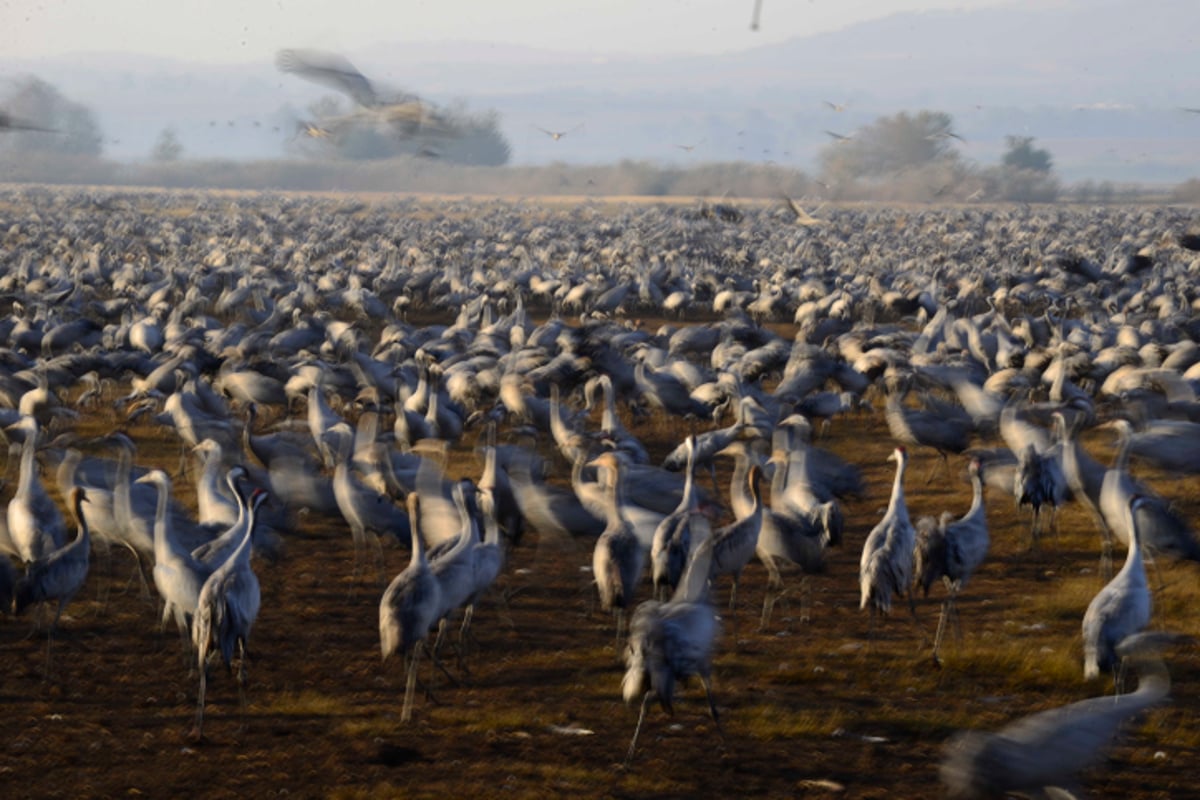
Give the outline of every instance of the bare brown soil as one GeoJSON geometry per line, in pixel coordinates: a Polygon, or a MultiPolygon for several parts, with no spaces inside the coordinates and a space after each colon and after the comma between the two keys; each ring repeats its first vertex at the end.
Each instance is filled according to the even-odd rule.
{"type": "MultiPolygon", "coordinates": [[[[1020,715],[1111,691],[1109,681],[1083,682],[1079,625],[1089,599],[1099,587],[1097,530],[1081,509],[1068,506],[1059,516],[1059,531],[1029,549],[1028,520],[1009,497],[989,496],[992,554],[961,597],[962,639],[948,635],[941,669],[928,656],[942,591],[918,603],[918,627],[900,604],[868,645],[868,615],[858,608],[857,566],[863,540],[885,508],[892,478],[889,436],[879,414],[836,420],[823,445],[864,467],[870,484],[866,496],[847,505],[847,541],[831,556],[827,574],[812,579],[812,620],[800,620],[798,596],[779,607],[768,631],[757,630],[766,572],[755,561],[744,574],[737,615],[726,613],[713,673],[724,738],[711,721],[698,683],[682,689],[673,718],[653,707],[631,767],[620,769],[637,714],[620,701],[621,657],[610,618],[590,611],[590,541],[550,542],[531,533],[514,552],[496,590],[477,613],[469,675],[457,667],[450,647],[444,656],[457,684],[435,674],[432,697],[418,696],[413,723],[401,725],[402,664],[380,664],[377,620],[381,584],[353,579],[352,541],[346,526],[303,521],[280,564],[256,563],[264,602],[253,636],[245,708],[240,707],[236,682],[218,665],[212,669],[204,740],[190,739],[197,685],[174,631],[159,631],[157,600],[141,596],[128,554],[96,555],[86,588],[67,610],[47,661],[46,633],[30,634],[30,618],[0,620],[0,797],[604,797],[790,796],[918,799],[942,794],[936,773],[945,739],[961,727],[995,728],[1020,715]]],[[[1200,656],[1184,648],[1168,657],[1173,680],[1172,702],[1137,722],[1084,782],[1093,797],[1198,798],[1200,656]]],[[[916,452],[907,480],[911,513],[965,512],[970,497],[959,460],[926,485],[934,455],[916,452]]],[[[1196,564],[1161,564],[1164,587],[1156,596],[1155,627],[1198,633],[1196,564]]],[[[176,468],[179,454],[171,433],[140,422],[130,431],[143,447],[138,462],[176,468]]],[[[685,423],[656,420],[635,427],[658,459],[689,430],[685,423]]],[[[1196,483],[1146,476],[1196,520],[1200,507],[1196,483]]],[[[453,455],[450,474],[480,474],[467,441],[453,455]]],[[[386,573],[392,576],[407,564],[408,551],[385,547],[386,573]]],[[[1096,456],[1109,458],[1106,440],[1088,439],[1096,456]]],[[[112,419],[87,419],[87,432],[106,430],[112,419]]],[[[716,602],[725,609],[729,584],[721,582],[716,602]]],[[[189,480],[175,482],[186,503],[189,480]]]]}

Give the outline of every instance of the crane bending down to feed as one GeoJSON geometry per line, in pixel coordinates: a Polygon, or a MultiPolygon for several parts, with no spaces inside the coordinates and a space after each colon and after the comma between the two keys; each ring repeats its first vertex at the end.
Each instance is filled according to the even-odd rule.
{"type": "Polygon", "coordinates": [[[650,700],[656,697],[667,713],[673,713],[672,703],[676,681],[683,681],[694,675],[699,677],[703,685],[713,721],[722,737],[718,714],[711,688],[712,653],[720,625],[708,593],[708,577],[711,567],[714,543],[707,518],[697,510],[692,523],[699,544],[693,551],[683,578],[670,601],[646,600],[638,606],[632,619],[628,647],[625,655],[626,671],[622,681],[623,698],[628,704],[642,699],[639,716],[625,761],[626,766],[631,761],[650,700]]]}
{"type": "Polygon", "coordinates": [[[412,553],[409,565],[393,579],[383,594],[380,604],[380,636],[382,657],[384,661],[399,651],[407,661],[406,686],[400,722],[410,722],[412,713],[412,696],[415,688],[419,651],[425,646],[428,633],[440,615],[442,605],[440,584],[430,569],[425,553],[425,546],[420,528],[420,494],[412,491],[408,497],[408,509],[412,530],[412,553]]]}
{"type": "Polygon", "coordinates": [[[205,700],[208,656],[212,649],[219,649],[226,667],[231,667],[235,645],[239,651],[238,687],[243,705],[246,674],[246,645],[261,605],[261,591],[257,577],[250,565],[251,543],[257,509],[267,498],[267,492],[256,488],[250,500],[246,526],[239,544],[228,557],[205,581],[201,589],[192,632],[200,678],[194,737],[201,738],[205,700]]]}
{"type": "Polygon", "coordinates": [[[915,609],[911,588],[913,569],[913,557],[916,532],[910,521],[905,500],[903,481],[908,457],[905,447],[897,447],[888,460],[896,460],[897,468],[890,503],[883,518],[870,533],[865,542],[860,561],[861,609],[870,609],[872,629],[877,612],[886,614],[890,612],[893,595],[906,595],[915,620],[915,609]]]}
{"type": "Polygon", "coordinates": [[[1125,695],[1096,697],[1026,716],[993,733],[972,731],[956,735],[948,745],[939,775],[951,798],[1000,798],[1012,793],[1030,793],[1035,796],[1047,787],[1077,789],[1080,772],[1095,763],[1126,721],[1166,698],[1170,687],[1170,678],[1160,659],[1150,653],[1165,643],[1181,638],[1170,634],[1144,633],[1126,639],[1119,648],[1120,654],[1133,659],[1140,676],[1138,690],[1125,695]]]}

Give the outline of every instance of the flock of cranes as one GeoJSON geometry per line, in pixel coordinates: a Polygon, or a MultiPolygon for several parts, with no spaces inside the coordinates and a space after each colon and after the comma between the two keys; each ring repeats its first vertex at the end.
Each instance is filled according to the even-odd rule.
{"type": "MultiPolygon", "coordinates": [[[[767,569],[760,627],[767,630],[789,566],[807,580],[826,568],[827,548],[860,542],[859,599],[874,634],[893,604],[944,581],[947,593],[932,650],[935,661],[961,592],[988,562],[990,504],[1031,505],[1039,547],[1060,506],[1077,501],[1095,516],[1098,545],[1127,547],[1124,565],[1080,612],[1085,678],[1108,672],[1120,691],[1122,657],[1151,627],[1150,559],[1200,560],[1188,522],[1133,471],[1142,459],[1174,472],[1193,473],[1200,349],[1193,344],[1192,252],[1163,230],[1157,263],[1130,273],[1119,257],[1081,277],[1062,255],[1008,252],[1009,240],[964,240],[973,227],[1037,222],[1004,216],[904,217],[942,247],[941,267],[927,275],[917,267],[925,252],[890,254],[874,236],[894,212],[828,211],[823,226],[785,226],[768,210],[731,224],[670,211],[628,212],[616,226],[585,208],[558,232],[501,208],[459,218],[461,229],[429,222],[404,204],[384,213],[290,198],[191,209],[186,231],[130,207],[97,221],[52,196],[30,195],[11,223],[0,290],[8,293],[0,416],[20,460],[0,542],[0,592],[8,609],[56,602],[52,632],[86,581],[92,541],[128,550],[160,599],[162,624],[173,623],[198,686],[195,734],[202,732],[210,663],[217,653],[244,688],[252,631],[269,596],[258,579],[287,550],[313,546],[292,536],[304,524],[346,531],[356,562],[328,565],[366,592],[378,580],[380,654],[406,661],[400,723],[411,722],[421,684],[428,691],[449,647],[466,676],[474,612],[528,532],[585,546],[600,610],[609,611],[625,673],[619,694],[642,706],[625,761],[631,763],[653,699],[670,712],[680,683],[698,677],[722,736],[712,682],[720,679],[724,629],[745,636],[738,600],[756,557],[767,569]],[[847,510],[866,493],[863,466],[821,447],[821,431],[868,417],[885,419],[896,465],[890,500],[871,529],[847,530],[847,510]],[[969,510],[910,518],[905,467],[923,449],[937,454],[932,475],[950,482],[964,453],[973,497],[969,510]],[[119,430],[92,442],[77,432],[91,416],[169,443],[171,475],[139,457],[132,437],[119,430]],[[663,314],[668,297],[689,292],[684,311],[713,318],[651,330],[626,318],[663,314]],[[1078,442],[1079,431],[1094,427],[1116,433],[1118,458],[1105,467],[1078,442]],[[480,478],[448,478],[447,454],[477,441],[480,478]],[[385,539],[412,552],[407,568],[392,577],[383,572],[385,539]],[[1000,281],[947,257],[995,258],[1006,270],[1000,281]],[[1122,323],[1071,304],[1094,292],[1122,323]],[[78,242],[71,251],[56,250],[47,219],[78,242]],[[195,512],[176,497],[180,480],[195,483],[195,512]],[[72,539],[55,493],[78,522],[72,539]],[[443,321],[419,326],[405,317],[419,312],[443,321]],[[58,486],[44,484],[40,465],[52,469],[58,486]]],[[[1163,698],[1162,683],[1142,671],[1139,688],[1110,707],[1085,702],[1055,716],[1083,728],[1094,710],[1098,729],[1163,698]]],[[[1007,791],[986,758],[951,756],[945,782],[982,793],[1007,791]]],[[[1039,748],[1098,748],[1063,735],[1039,748]]],[[[1030,743],[1010,729],[996,735],[1030,743]]]]}

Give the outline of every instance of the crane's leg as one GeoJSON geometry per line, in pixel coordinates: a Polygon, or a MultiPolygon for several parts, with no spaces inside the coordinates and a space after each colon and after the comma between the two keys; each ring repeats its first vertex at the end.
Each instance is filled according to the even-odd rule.
{"type": "Polygon", "coordinates": [[[711,687],[711,678],[707,675],[702,675],[701,679],[709,707],[710,714],[715,724],[723,745],[726,743],[725,736],[723,732],[711,687]]]}
{"type": "Polygon", "coordinates": [[[205,704],[207,669],[207,658],[206,647],[202,646],[198,655],[199,681],[196,721],[192,733],[192,738],[199,741],[202,737],[203,716],[205,704]]]}
{"type": "Polygon", "coordinates": [[[638,719],[632,739],[624,762],[622,767],[627,768],[632,760],[641,728],[643,724],[649,702],[653,694],[652,690],[648,690],[644,695],[641,705],[638,719]]]}
{"type": "Polygon", "coordinates": [[[421,649],[424,648],[424,640],[420,640],[414,647],[408,658],[408,663],[405,694],[402,707],[401,722],[406,723],[411,721],[413,701],[413,695],[416,685],[418,660],[421,649]]]}
{"type": "Polygon", "coordinates": [[[239,709],[241,717],[241,728],[244,729],[245,725],[246,699],[246,687],[248,675],[246,665],[246,650],[244,640],[239,637],[238,641],[239,653],[239,664],[237,677],[237,681],[239,697],[239,709]]]}

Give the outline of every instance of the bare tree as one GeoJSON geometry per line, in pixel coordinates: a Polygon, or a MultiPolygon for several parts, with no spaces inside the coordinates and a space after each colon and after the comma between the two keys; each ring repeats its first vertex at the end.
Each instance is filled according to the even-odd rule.
{"type": "Polygon", "coordinates": [[[178,161],[183,156],[184,148],[178,137],[177,133],[173,127],[167,127],[161,131],[151,151],[151,157],[153,161],[163,163],[178,161]]]}

